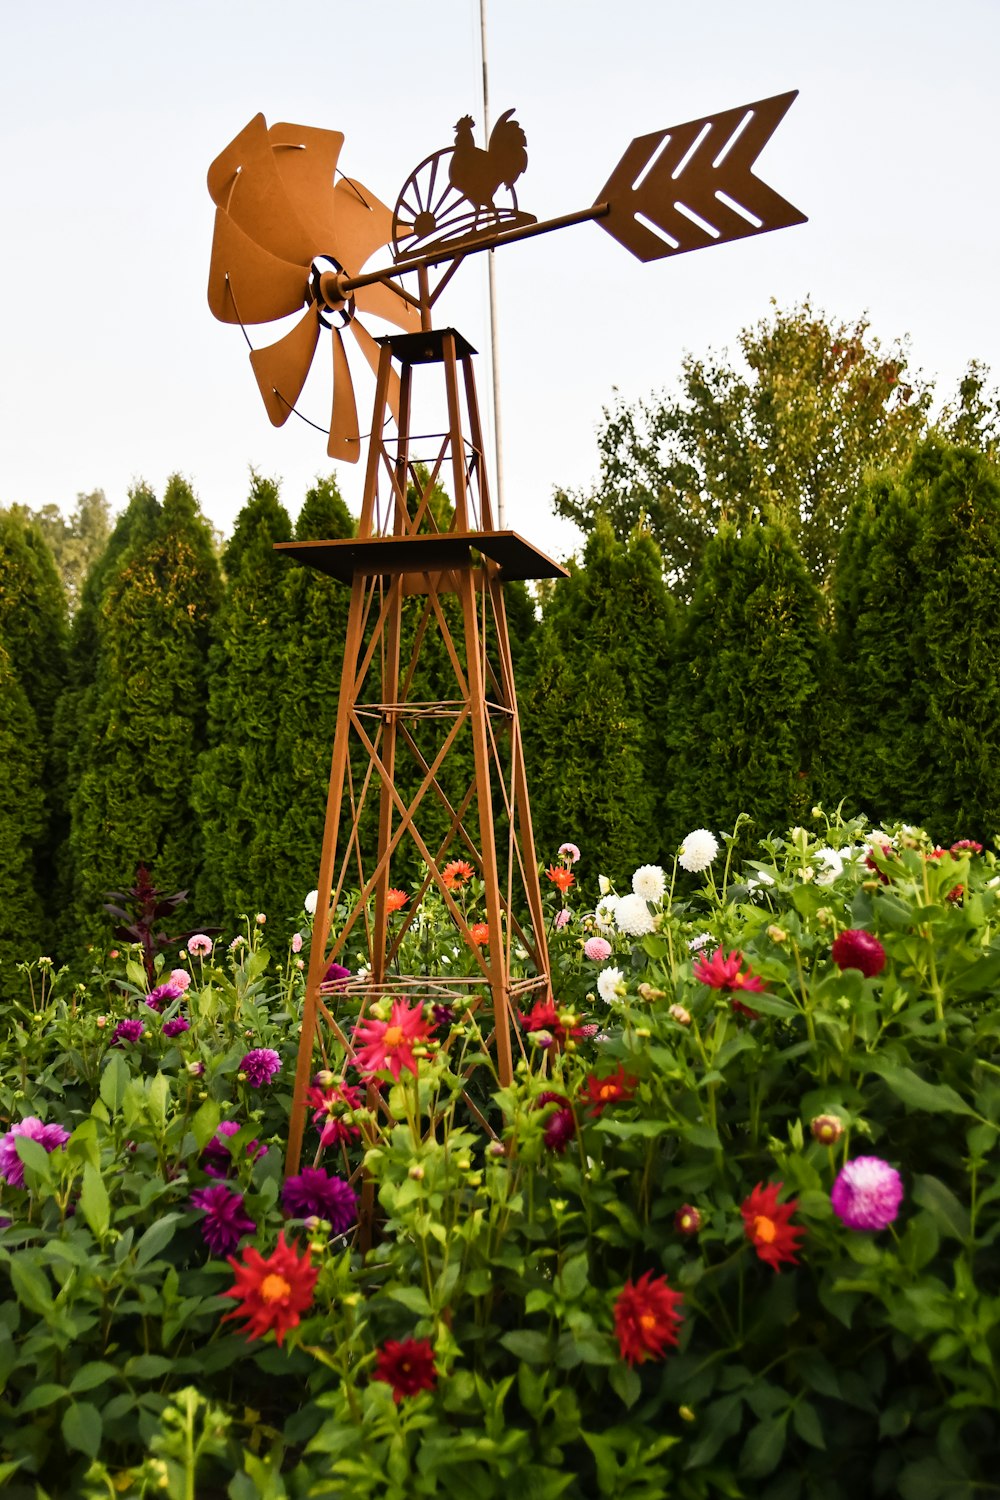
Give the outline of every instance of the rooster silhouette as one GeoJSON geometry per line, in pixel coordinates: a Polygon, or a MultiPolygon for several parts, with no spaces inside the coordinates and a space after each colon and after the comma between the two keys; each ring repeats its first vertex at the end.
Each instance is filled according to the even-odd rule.
{"type": "Polygon", "coordinates": [[[449,167],[449,183],[476,207],[476,219],[484,208],[497,214],[494,197],[501,184],[512,190],[514,182],[524,171],[527,165],[526,136],[510,109],[500,116],[491,132],[488,149],[484,150],[475,146],[473,134],[474,119],[466,115],[455,125],[455,143],[449,167]]]}

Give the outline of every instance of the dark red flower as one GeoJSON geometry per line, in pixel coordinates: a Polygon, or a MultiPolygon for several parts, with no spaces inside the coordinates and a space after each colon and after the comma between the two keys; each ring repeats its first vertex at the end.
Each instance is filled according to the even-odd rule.
{"type": "Polygon", "coordinates": [[[344,988],[345,982],[351,978],[351,970],[335,961],[331,961],[326,969],[322,983],[324,985],[330,985],[339,990],[344,988]]]}
{"type": "Polygon", "coordinates": [[[374,1379],[388,1383],[392,1386],[394,1402],[398,1404],[404,1396],[412,1396],[423,1390],[433,1390],[436,1383],[433,1348],[427,1340],[408,1339],[401,1342],[388,1339],[379,1352],[374,1372],[374,1379]]]}
{"type": "Polygon", "coordinates": [[[695,1207],[685,1203],[676,1213],[674,1219],[674,1225],[679,1233],[689,1236],[694,1236],[699,1232],[703,1222],[701,1212],[695,1207]]]}
{"type": "Polygon", "coordinates": [[[251,1246],[245,1249],[242,1263],[232,1256],[227,1258],[236,1275],[236,1284],[221,1295],[238,1299],[241,1304],[223,1317],[223,1322],[237,1317],[246,1319],[246,1336],[253,1341],[273,1329],[280,1346],[287,1331],[299,1323],[301,1314],[311,1305],[318,1269],[310,1264],[310,1251],[307,1247],[303,1256],[298,1256],[295,1244],[286,1244],[283,1231],[279,1233],[276,1249],[267,1259],[251,1246]]]}
{"type": "Polygon", "coordinates": [[[738,999],[733,998],[731,1002],[731,1009],[734,1014],[740,1015],[749,1020],[754,1021],[760,1019],[760,1013],[738,999]]]}
{"type": "Polygon", "coordinates": [[[592,1072],[584,1081],[584,1096],[590,1107],[590,1113],[599,1118],[605,1108],[612,1103],[625,1102],[633,1098],[638,1081],[636,1077],[625,1074],[623,1066],[620,1064],[614,1073],[600,1077],[592,1072]]]}
{"type": "Polygon", "coordinates": [[[776,1200],[783,1183],[766,1185],[758,1184],[743,1202],[741,1209],[746,1234],[755,1248],[759,1257],[779,1272],[782,1260],[792,1265],[798,1263],[796,1253],[806,1232],[801,1227],[793,1226],[789,1222],[798,1205],[795,1198],[782,1205],[776,1200]]]}
{"type": "Polygon", "coordinates": [[[346,1113],[362,1107],[361,1090],[342,1082],[332,1088],[324,1089],[316,1085],[309,1087],[306,1100],[313,1109],[313,1123],[320,1132],[320,1142],[323,1147],[349,1142],[360,1137],[360,1128],[340,1117],[346,1113]]]}
{"type": "Polygon", "coordinates": [[[665,1276],[652,1277],[652,1273],[648,1271],[635,1282],[627,1281],[614,1302],[614,1320],[621,1358],[633,1365],[642,1363],[648,1358],[663,1358],[669,1346],[676,1346],[681,1318],[677,1310],[683,1300],[682,1295],[670,1288],[665,1276]]]}
{"type": "Polygon", "coordinates": [[[886,953],[880,941],[872,934],[863,929],[847,929],[839,934],[832,944],[831,957],[840,970],[859,969],[865,977],[873,977],[882,972],[886,962],[886,953]]]}
{"type": "Polygon", "coordinates": [[[571,1108],[560,1108],[553,1110],[546,1121],[543,1131],[543,1139],[548,1149],[560,1155],[564,1154],[576,1133],[575,1119],[571,1108]]]}
{"type": "Polygon", "coordinates": [[[720,946],[710,958],[702,957],[696,959],[693,967],[694,977],[700,982],[713,988],[732,991],[764,992],[766,983],[748,969],[741,972],[743,954],[739,951],[732,951],[727,957],[720,946]]]}

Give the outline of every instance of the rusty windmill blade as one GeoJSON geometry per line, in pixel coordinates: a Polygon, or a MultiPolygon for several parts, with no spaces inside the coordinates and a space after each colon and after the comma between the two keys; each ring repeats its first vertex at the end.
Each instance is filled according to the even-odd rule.
{"type": "Polygon", "coordinates": [[[269,417],[274,427],[283,425],[298,401],[314,358],[321,326],[315,307],[311,307],[283,338],[274,343],[251,351],[250,360],[269,417]]]}
{"type": "Polygon", "coordinates": [[[648,261],[806,222],[806,216],[752,173],[751,167],[798,94],[794,91],[637,138],[630,144],[598,198],[608,209],[595,221],[641,260],[648,261]]]}
{"type": "Polygon", "coordinates": [[[342,335],[339,329],[333,327],[331,331],[333,358],[333,399],[327,453],[332,458],[356,463],[360,456],[360,429],[352,381],[342,335]]]}

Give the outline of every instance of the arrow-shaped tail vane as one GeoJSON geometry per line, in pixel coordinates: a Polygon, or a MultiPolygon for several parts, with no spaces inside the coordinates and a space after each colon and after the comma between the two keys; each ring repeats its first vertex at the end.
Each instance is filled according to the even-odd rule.
{"type": "Polygon", "coordinates": [[[608,203],[608,211],[595,221],[643,262],[805,222],[807,217],[752,173],[755,161],[798,93],[794,91],[634,139],[597,200],[608,203]]]}

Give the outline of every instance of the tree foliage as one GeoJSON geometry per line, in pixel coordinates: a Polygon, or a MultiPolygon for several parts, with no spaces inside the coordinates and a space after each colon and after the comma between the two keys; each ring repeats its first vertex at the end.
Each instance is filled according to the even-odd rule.
{"type": "Polygon", "coordinates": [[[732,828],[740,812],[752,813],[757,837],[808,816],[819,774],[817,746],[830,659],[822,598],[786,529],[777,523],[748,527],[743,533],[727,522],[706,548],[696,590],[681,633],[662,728],[669,761],[666,778],[665,820],[672,851],[693,827],[732,828]]]}
{"type": "Polygon", "coordinates": [[[190,798],[196,761],[205,744],[208,650],[220,595],[219,573],[210,530],[188,485],[176,475],[168,483],[162,506],[151,506],[148,490],[136,491],[112,560],[98,569],[102,587],[94,619],[94,677],[92,687],[84,686],[76,705],[77,775],[72,794],[69,846],[73,878],[72,913],[77,933],[103,934],[104,927],[97,917],[105,891],[128,885],[138,863],[145,863],[165,889],[189,885],[202,857],[202,842],[190,798]]]}
{"type": "Polygon", "coordinates": [[[107,545],[112,529],[109,503],[102,489],[86,493],[78,493],[76,507],[68,518],[57,506],[51,503],[26,512],[48,544],[62,580],[71,613],[77,608],[85,579],[107,545]]]}
{"type": "Polygon", "coordinates": [[[613,871],[657,859],[662,852],[660,810],[665,770],[662,699],[669,672],[676,625],[676,608],[663,582],[659,551],[649,535],[637,531],[626,542],[617,539],[608,521],[599,517],[580,563],[553,589],[537,637],[535,670],[521,695],[521,714],[537,850],[541,857],[567,839],[584,844],[613,871]]]}
{"type": "Polygon", "coordinates": [[[905,340],[884,350],[863,318],[851,323],[830,319],[807,301],[787,311],[779,310],[739,334],[740,366],[725,351],[702,358],[685,354],[678,390],[629,405],[618,398],[606,412],[599,432],[600,476],[592,491],[555,492],[555,510],[590,532],[600,511],[608,515],[618,536],[625,537],[641,518],[662,550],[668,578],[681,596],[691,594],[704,546],[723,523],[779,522],[793,538],[815,579],[823,584],[831,571],[843,518],[867,470],[896,465],[907,458],[926,426],[931,390],[918,375],[908,372],[905,340]]]}

